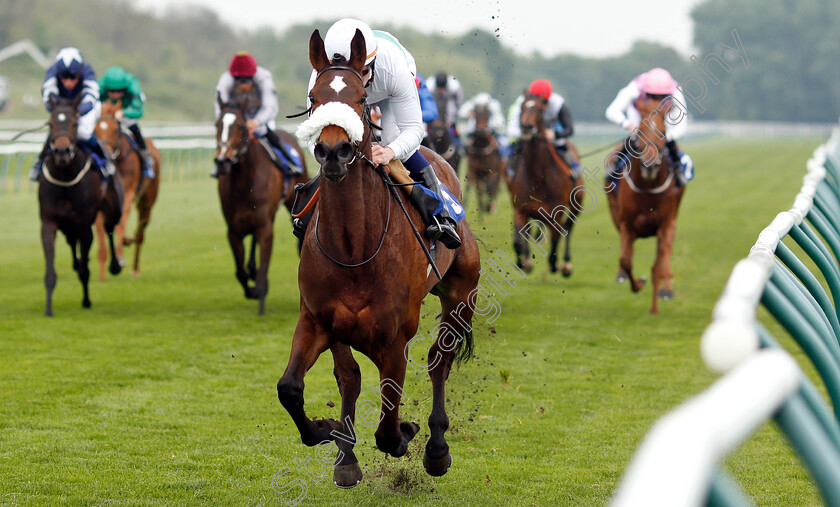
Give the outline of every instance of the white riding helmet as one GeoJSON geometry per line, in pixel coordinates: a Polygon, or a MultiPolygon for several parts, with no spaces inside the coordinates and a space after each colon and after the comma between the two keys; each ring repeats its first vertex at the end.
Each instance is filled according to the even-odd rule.
{"type": "Polygon", "coordinates": [[[329,59],[332,60],[336,54],[343,56],[346,60],[350,60],[351,41],[355,34],[357,29],[361,31],[364,37],[366,49],[366,56],[364,65],[367,66],[375,58],[377,51],[377,43],[373,32],[367,24],[362,21],[351,18],[345,18],[334,23],[328,30],[324,39],[325,50],[329,59]]]}

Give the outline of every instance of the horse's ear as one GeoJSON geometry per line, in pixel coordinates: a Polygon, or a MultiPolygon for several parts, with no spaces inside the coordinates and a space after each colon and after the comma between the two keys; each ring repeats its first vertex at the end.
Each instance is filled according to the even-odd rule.
{"type": "Polygon", "coordinates": [[[360,30],[356,28],[356,31],[351,42],[350,61],[348,62],[349,66],[360,72],[363,68],[367,56],[364,36],[360,30]]]}
{"type": "Polygon", "coordinates": [[[83,94],[81,93],[79,93],[74,99],[72,103],[72,106],[75,108],[80,104],[83,98],[83,94]]]}
{"type": "Polygon", "coordinates": [[[56,95],[54,94],[50,94],[48,98],[48,100],[49,110],[52,111],[55,107],[57,101],[56,99],[56,95]]]}
{"type": "Polygon", "coordinates": [[[329,65],[329,58],[327,57],[323,41],[317,28],[311,35],[309,47],[309,56],[311,65],[316,72],[320,72],[321,70],[329,65]]]}

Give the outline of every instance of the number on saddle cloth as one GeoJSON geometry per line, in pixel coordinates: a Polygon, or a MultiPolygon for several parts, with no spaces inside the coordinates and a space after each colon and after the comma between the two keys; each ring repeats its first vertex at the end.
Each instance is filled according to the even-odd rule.
{"type": "Polygon", "coordinates": [[[437,208],[432,213],[432,215],[438,215],[445,205],[450,217],[457,223],[465,218],[465,210],[456,197],[441,183],[442,196],[440,196],[421,183],[414,184],[418,187],[425,193],[428,199],[432,199],[438,203],[437,208]]]}

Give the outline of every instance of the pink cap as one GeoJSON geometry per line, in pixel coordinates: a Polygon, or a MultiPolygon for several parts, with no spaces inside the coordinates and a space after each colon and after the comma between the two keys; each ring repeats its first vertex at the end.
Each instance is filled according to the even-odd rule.
{"type": "Polygon", "coordinates": [[[654,68],[646,73],[642,82],[643,91],[648,94],[657,95],[671,95],[676,91],[677,84],[668,71],[661,68],[654,68]]]}

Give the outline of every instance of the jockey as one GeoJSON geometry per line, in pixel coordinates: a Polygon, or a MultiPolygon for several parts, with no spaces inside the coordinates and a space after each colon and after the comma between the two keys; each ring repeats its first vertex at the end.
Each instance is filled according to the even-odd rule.
{"type": "Polygon", "coordinates": [[[143,176],[153,179],[155,175],[154,167],[155,163],[153,158],[149,152],[144,138],[137,123],[144,113],[145,96],[140,88],[140,84],[137,78],[119,66],[114,66],[107,69],[99,81],[100,95],[100,102],[120,103],[122,108],[122,116],[118,118],[128,129],[133,134],[143,165],[143,176]]]}
{"type": "Polygon", "coordinates": [[[500,102],[492,97],[486,92],[481,92],[468,100],[462,105],[458,111],[458,115],[460,130],[466,134],[468,144],[475,131],[476,123],[474,112],[477,106],[486,106],[490,114],[488,126],[498,141],[499,147],[501,153],[506,153],[508,145],[505,133],[505,119],[500,102]]]}
{"type": "Polygon", "coordinates": [[[439,114],[448,128],[459,150],[463,147],[456,128],[457,114],[464,100],[464,93],[461,85],[457,78],[453,76],[448,76],[444,71],[440,71],[434,76],[430,76],[426,82],[427,87],[432,91],[436,101],[440,101],[444,104],[437,103],[439,114]]]}
{"type": "MultiPolygon", "coordinates": [[[[280,151],[286,159],[289,171],[293,175],[302,174],[302,169],[295,164],[293,159],[275,131],[275,118],[279,110],[275,86],[271,72],[257,64],[253,56],[244,51],[236,54],[229,63],[229,69],[220,76],[216,88],[216,93],[223,103],[227,103],[235,98],[249,96],[254,99],[248,103],[252,105],[246,113],[246,124],[249,134],[256,137],[264,137],[270,145],[280,151]]],[[[215,101],[215,119],[219,118],[221,111],[218,101],[215,101]]],[[[215,167],[211,174],[212,178],[219,177],[215,167]]]]}
{"type": "MultiPolygon", "coordinates": [[[[621,89],[606,111],[606,117],[612,122],[621,126],[634,134],[642,119],[635,105],[637,100],[644,96],[661,101],[670,96],[680,104],[685,104],[685,99],[677,83],[666,69],[655,68],[634,78],[628,85],[621,89]]],[[[677,185],[682,186],[693,179],[693,163],[690,157],[679,150],[675,141],[685,133],[687,126],[687,117],[683,113],[678,121],[671,123],[670,117],[666,117],[665,137],[668,154],[675,167],[680,168],[676,173],[677,185]]],[[[624,165],[627,155],[626,140],[606,170],[605,179],[606,183],[612,183],[615,175],[624,165]]]]}
{"type": "MultiPolygon", "coordinates": [[[[362,73],[371,107],[379,106],[382,113],[382,143],[372,145],[372,159],[375,164],[386,164],[395,159],[402,161],[415,181],[420,182],[445,202],[440,183],[430,164],[418,149],[424,135],[421,107],[415,78],[416,67],[414,58],[393,35],[382,31],[374,31],[365,23],[356,19],[346,18],[333,23],[324,37],[325,51],[334,63],[336,59],[349,61],[351,41],[358,29],[364,36],[367,55],[362,73]]],[[[410,196],[427,221],[426,235],[433,239],[439,239],[447,248],[454,249],[460,247],[461,241],[456,231],[456,223],[447,210],[446,206],[433,205],[441,210],[434,216],[427,212],[431,206],[423,201],[425,194],[416,185],[410,196]]],[[[310,80],[308,90],[314,86],[317,75],[313,70],[310,80]]]]}
{"type": "MultiPolygon", "coordinates": [[[[84,61],[78,49],[74,47],[65,47],[58,52],[54,64],[47,69],[42,87],[42,97],[47,111],[51,110],[50,99],[59,97],[73,100],[81,94],[82,98],[77,108],[79,115],[77,126],[77,142],[90,150],[99,157],[98,163],[106,179],[115,173],[115,166],[106,155],[104,150],[93,133],[101,112],[101,105],[99,101],[99,87],[92,67],[84,61]]],[[[48,149],[48,141],[44,146],[29,174],[30,180],[37,181],[41,173],[41,168],[48,149]]]]}
{"type": "MultiPolygon", "coordinates": [[[[579,162],[568,147],[567,140],[574,134],[574,125],[572,117],[564,98],[553,90],[550,82],[544,79],[538,79],[529,84],[528,95],[542,100],[546,105],[543,115],[544,121],[548,129],[548,135],[552,140],[556,150],[571,170],[573,179],[577,179],[580,175],[581,170],[579,162]]],[[[507,131],[512,147],[510,170],[515,170],[516,163],[520,149],[521,128],[520,123],[521,105],[526,99],[525,95],[520,95],[511,107],[507,131]]]]}

